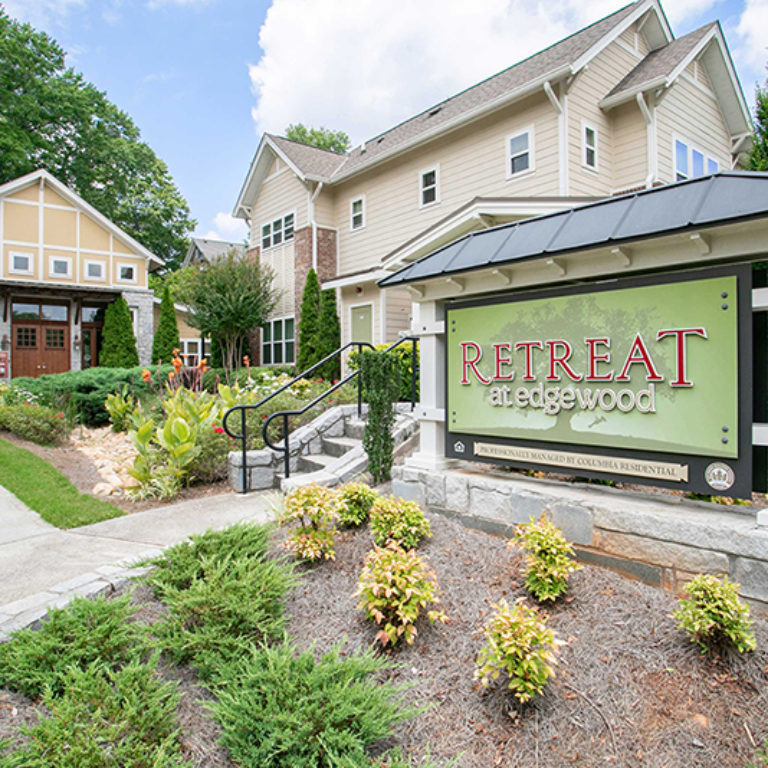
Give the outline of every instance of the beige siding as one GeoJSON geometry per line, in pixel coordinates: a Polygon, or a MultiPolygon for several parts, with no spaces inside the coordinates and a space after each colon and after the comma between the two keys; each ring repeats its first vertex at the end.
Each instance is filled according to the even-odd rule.
{"type": "Polygon", "coordinates": [[[610,112],[612,123],[614,160],[613,164],[612,189],[617,190],[639,186],[645,183],[648,173],[647,128],[637,103],[631,102],[615,108],[610,112]]]}
{"type": "Polygon", "coordinates": [[[702,151],[717,160],[721,169],[730,169],[730,138],[720,110],[716,100],[694,84],[683,78],[679,78],[656,109],[660,180],[666,183],[674,181],[673,141],[675,137],[702,151]]]}
{"type": "Polygon", "coordinates": [[[381,292],[372,282],[359,286],[361,292],[357,292],[355,287],[347,287],[340,289],[339,306],[339,315],[341,326],[342,343],[352,340],[350,336],[351,330],[351,310],[354,306],[373,304],[372,320],[373,336],[373,342],[378,343],[381,337],[381,292]]]}
{"type": "Polygon", "coordinates": [[[275,318],[294,315],[295,288],[294,267],[294,245],[292,241],[287,244],[268,249],[260,255],[260,263],[272,269],[274,273],[274,286],[280,293],[277,304],[269,316],[275,318]]]}
{"type": "Polygon", "coordinates": [[[300,229],[308,224],[307,189],[295,174],[288,168],[264,182],[254,203],[251,214],[251,247],[260,246],[260,234],[262,225],[270,222],[289,213],[293,212],[295,216],[295,229],[300,229]]]}
{"type": "Polygon", "coordinates": [[[542,92],[512,106],[501,112],[434,141],[336,187],[335,198],[335,218],[340,240],[340,273],[344,274],[372,267],[392,250],[476,196],[528,197],[557,195],[557,120],[554,110],[542,92]],[[534,172],[507,179],[506,136],[532,125],[534,129],[534,172]],[[423,208],[419,204],[419,172],[439,164],[440,202],[423,208]],[[364,229],[350,232],[350,201],[362,195],[366,197],[366,221],[364,229]]]}
{"type": "Polygon", "coordinates": [[[385,291],[385,299],[386,317],[384,341],[390,343],[397,340],[400,331],[408,331],[410,327],[411,322],[412,305],[410,293],[406,290],[401,290],[394,289],[385,291]]]}
{"type": "Polygon", "coordinates": [[[644,57],[649,51],[648,45],[642,33],[637,33],[639,23],[637,22],[622,33],[619,38],[624,44],[628,46],[636,52],[639,58],[644,57]]]}
{"type": "Polygon", "coordinates": [[[333,189],[324,187],[315,199],[315,220],[318,225],[335,228],[337,225],[335,218],[335,195],[333,189]]]}
{"type": "Polygon", "coordinates": [[[19,200],[33,202],[39,202],[39,187],[37,181],[21,189],[8,197],[9,200],[19,200]]]}

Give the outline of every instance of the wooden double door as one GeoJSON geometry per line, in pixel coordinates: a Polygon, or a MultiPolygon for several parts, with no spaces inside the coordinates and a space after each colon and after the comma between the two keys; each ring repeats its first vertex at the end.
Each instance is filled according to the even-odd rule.
{"type": "Polygon", "coordinates": [[[54,303],[14,299],[12,303],[12,339],[11,368],[13,377],[37,377],[44,374],[60,373],[70,370],[70,344],[69,303],[54,303]]]}

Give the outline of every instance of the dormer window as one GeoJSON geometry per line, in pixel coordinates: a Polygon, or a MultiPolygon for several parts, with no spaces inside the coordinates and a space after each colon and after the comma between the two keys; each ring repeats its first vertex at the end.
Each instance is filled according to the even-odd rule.
{"type": "Polygon", "coordinates": [[[353,231],[364,228],[365,224],[365,197],[363,196],[353,199],[350,203],[350,230],[353,231]]]}
{"type": "Polygon", "coordinates": [[[439,165],[425,170],[420,173],[420,206],[423,207],[439,202],[439,165]]]}
{"type": "Polygon", "coordinates": [[[510,178],[527,172],[533,169],[534,165],[533,158],[533,128],[530,127],[525,130],[507,137],[507,176],[510,178]]]}

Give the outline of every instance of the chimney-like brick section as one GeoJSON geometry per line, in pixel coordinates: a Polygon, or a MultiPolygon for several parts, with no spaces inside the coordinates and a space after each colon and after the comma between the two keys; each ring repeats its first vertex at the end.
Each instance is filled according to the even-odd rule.
{"type": "MultiPolygon", "coordinates": [[[[295,232],[294,239],[295,295],[295,311],[296,337],[298,345],[298,325],[300,321],[300,308],[307,276],[312,264],[312,230],[310,225],[295,232]]],[[[336,241],[337,232],[317,226],[317,271],[320,282],[334,278],[337,274],[336,241]]]]}

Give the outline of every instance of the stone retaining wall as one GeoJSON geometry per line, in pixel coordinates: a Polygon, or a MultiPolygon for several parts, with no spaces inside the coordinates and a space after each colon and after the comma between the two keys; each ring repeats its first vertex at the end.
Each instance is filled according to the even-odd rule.
{"type": "Polygon", "coordinates": [[[607,567],[676,592],[696,573],[726,573],[741,585],[741,594],[750,600],[756,613],[768,616],[768,529],[757,525],[754,510],[740,507],[723,507],[703,502],[692,502],[675,497],[655,496],[610,488],[558,482],[502,472],[496,469],[460,468],[441,471],[419,469],[407,464],[393,469],[392,493],[419,502],[432,511],[458,518],[466,525],[510,537],[515,525],[546,513],[574,545],[580,560],[607,567]]]}

